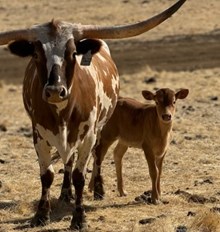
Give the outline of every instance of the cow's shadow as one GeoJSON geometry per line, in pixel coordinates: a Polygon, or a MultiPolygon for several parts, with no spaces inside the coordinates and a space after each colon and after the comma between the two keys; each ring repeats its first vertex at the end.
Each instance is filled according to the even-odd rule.
{"type": "MultiPolygon", "coordinates": [[[[57,200],[59,199],[54,198],[52,199],[51,200],[51,223],[60,221],[65,220],[71,221],[72,213],[74,207],[74,203],[72,202],[68,203],[57,200]]],[[[133,202],[128,202],[117,204],[118,203],[97,205],[98,204],[90,205],[84,204],[85,209],[86,213],[94,212],[100,209],[113,208],[123,208],[135,206],[139,204],[141,204],[135,201],[131,201],[133,202]]],[[[13,224],[15,225],[14,229],[17,230],[26,230],[31,227],[30,226],[31,221],[34,215],[31,216],[31,217],[11,219],[12,220],[1,220],[0,224],[13,224]]],[[[16,202],[1,202],[0,200],[0,209],[16,207],[17,206],[16,202]]],[[[40,231],[43,232],[55,232],[64,231],[61,229],[53,229],[49,230],[47,229],[43,230],[43,226],[40,231]]],[[[36,211],[39,200],[38,202],[37,200],[33,202],[33,206],[36,211]]]]}

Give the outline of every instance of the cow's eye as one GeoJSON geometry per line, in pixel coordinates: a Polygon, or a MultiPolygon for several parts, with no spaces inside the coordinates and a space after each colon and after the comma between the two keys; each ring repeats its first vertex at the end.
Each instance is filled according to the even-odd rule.
{"type": "Polygon", "coordinates": [[[72,54],[72,56],[74,59],[77,54],[77,52],[75,50],[72,54]]]}

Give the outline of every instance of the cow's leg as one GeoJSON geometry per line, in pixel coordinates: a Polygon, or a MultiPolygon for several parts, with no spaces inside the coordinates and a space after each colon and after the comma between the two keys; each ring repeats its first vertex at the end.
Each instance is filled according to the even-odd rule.
{"type": "Polygon", "coordinates": [[[127,194],[125,190],[124,192],[124,186],[122,174],[122,159],[124,155],[128,148],[126,145],[120,144],[120,141],[116,146],[113,153],[114,154],[114,158],[116,170],[117,178],[117,186],[120,196],[126,196],[127,194]]]}
{"type": "Polygon", "coordinates": [[[73,171],[72,176],[72,182],[75,189],[75,208],[73,211],[73,217],[72,219],[70,228],[74,230],[78,230],[82,229],[86,227],[86,220],[85,211],[83,205],[83,191],[85,183],[85,175],[87,166],[91,152],[92,149],[95,143],[95,138],[89,138],[84,142],[78,150],[78,158],[76,162],[76,165],[73,171]]]}
{"type": "Polygon", "coordinates": [[[59,198],[62,201],[69,202],[75,198],[73,198],[72,189],[72,185],[71,187],[72,180],[71,182],[72,174],[72,169],[74,158],[74,156],[72,156],[67,163],[67,164],[64,165],[64,175],[62,187],[61,192],[61,194],[59,198]]]}
{"type": "Polygon", "coordinates": [[[39,202],[37,211],[31,223],[31,226],[35,226],[44,225],[48,224],[50,220],[50,187],[53,181],[54,177],[54,172],[53,168],[51,164],[51,153],[50,155],[51,146],[44,140],[40,137],[38,137],[35,132],[34,135],[34,143],[35,149],[37,153],[40,167],[40,175],[41,179],[42,191],[41,198],[39,202]]]}
{"type": "Polygon", "coordinates": [[[101,174],[101,165],[103,161],[109,147],[112,143],[112,141],[107,141],[101,140],[94,150],[94,160],[93,169],[92,178],[90,182],[90,186],[94,186],[92,187],[94,190],[94,199],[97,200],[102,200],[104,196],[105,193],[103,185],[103,180],[101,174]]]}

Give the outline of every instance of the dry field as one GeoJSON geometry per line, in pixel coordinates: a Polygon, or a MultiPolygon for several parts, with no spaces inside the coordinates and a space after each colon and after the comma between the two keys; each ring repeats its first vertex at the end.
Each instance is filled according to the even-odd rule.
{"type": "MultiPolygon", "coordinates": [[[[220,232],[220,88],[220,22],[219,18],[220,0],[188,0],[185,4],[173,17],[150,32],[134,38],[108,42],[121,76],[121,95],[133,97],[142,101],[141,90],[146,89],[153,91],[158,88],[167,87],[174,89],[182,88],[189,88],[190,94],[185,100],[177,102],[177,111],[174,124],[173,139],[165,159],[162,178],[162,199],[167,203],[156,206],[134,201],[135,197],[150,189],[151,185],[147,165],[141,150],[129,149],[124,158],[124,172],[125,186],[129,196],[120,198],[116,189],[116,177],[112,154],[110,149],[104,162],[103,175],[105,181],[106,197],[101,203],[94,200],[86,185],[84,195],[89,231],[112,232],[186,232],[220,232]]],[[[51,189],[52,206],[51,219],[51,224],[41,228],[29,228],[29,222],[34,213],[41,191],[38,164],[31,137],[30,121],[24,110],[21,96],[23,75],[28,59],[22,59],[11,56],[3,46],[0,50],[0,232],[22,231],[39,232],[48,232],[68,231],[71,218],[72,205],[64,205],[57,201],[59,194],[62,177],[60,160],[54,164],[55,174],[55,180],[51,189]]],[[[0,31],[15,28],[24,27],[58,18],[73,22],[80,22],[84,24],[100,24],[105,25],[130,23],[143,19],[161,11],[175,2],[175,0],[101,0],[86,1],[68,0],[37,1],[31,0],[0,0],[0,31]]],[[[87,184],[90,178],[91,163],[87,175],[87,184]]]]}

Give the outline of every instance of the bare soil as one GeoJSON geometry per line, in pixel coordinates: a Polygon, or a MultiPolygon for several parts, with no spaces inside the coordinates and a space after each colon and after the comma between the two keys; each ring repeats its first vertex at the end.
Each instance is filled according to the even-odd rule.
{"type": "MultiPolygon", "coordinates": [[[[151,188],[151,183],[146,162],[141,150],[130,148],[125,156],[123,165],[125,184],[128,196],[119,198],[116,187],[116,177],[111,148],[108,153],[103,166],[103,175],[105,182],[106,198],[100,202],[94,201],[92,194],[88,191],[87,184],[90,178],[91,162],[88,168],[84,197],[85,201],[89,231],[114,232],[148,232],[199,231],[220,232],[220,137],[220,26],[219,15],[220,0],[188,0],[184,5],[173,17],[153,30],[142,35],[129,39],[107,41],[121,76],[121,95],[135,98],[142,101],[141,90],[146,89],[154,91],[158,88],[167,87],[174,89],[189,88],[190,94],[185,100],[177,102],[177,111],[174,124],[173,139],[164,162],[162,180],[162,198],[165,203],[156,206],[134,201],[135,198],[151,188]]],[[[59,195],[62,178],[61,170],[63,167],[60,161],[54,164],[56,175],[51,191],[52,205],[51,224],[41,228],[29,228],[29,222],[35,211],[41,193],[39,171],[36,154],[33,147],[30,121],[25,112],[22,101],[22,83],[24,71],[29,59],[21,59],[10,54],[4,46],[0,48],[0,232],[17,231],[67,231],[70,223],[73,204],[67,205],[61,204],[57,199],[59,195]]],[[[0,31],[21,28],[48,21],[55,17],[68,21],[89,24],[113,25],[135,22],[158,13],[175,2],[174,0],[144,0],[83,1],[69,0],[57,1],[0,0],[0,31]]]]}

